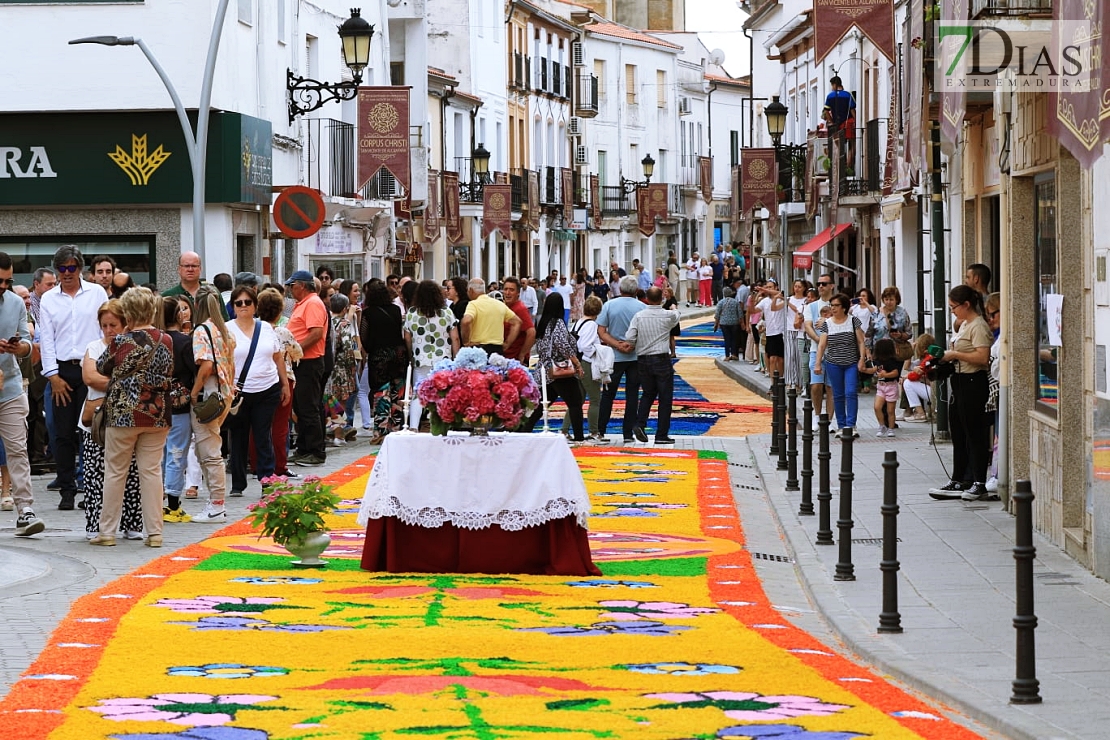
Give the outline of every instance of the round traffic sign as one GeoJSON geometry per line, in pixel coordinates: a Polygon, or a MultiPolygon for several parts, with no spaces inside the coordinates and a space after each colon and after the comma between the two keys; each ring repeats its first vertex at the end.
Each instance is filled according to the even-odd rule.
{"type": "Polygon", "coordinates": [[[325,220],[326,210],[322,197],[317,190],[304,186],[290,186],[281,192],[274,203],[273,210],[274,221],[283,234],[291,238],[299,239],[311,236],[318,232],[325,220]]]}

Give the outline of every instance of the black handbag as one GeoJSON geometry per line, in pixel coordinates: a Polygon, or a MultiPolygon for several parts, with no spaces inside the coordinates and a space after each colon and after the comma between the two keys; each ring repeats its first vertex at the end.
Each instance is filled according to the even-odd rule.
{"type": "MultiPolygon", "coordinates": [[[[200,423],[206,424],[218,419],[225,409],[225,397],[219,390],[219,375],[217,370],[216,374],[217,382],[217,390],[208,394],[200,394],[197,401],[193,406],[193,412],[200,423]]],[[[215,358],[216,350],[213,337],[209,328],[206,324],[201,324],[208,335],[213,351],[213,357],[215,358]]]]}

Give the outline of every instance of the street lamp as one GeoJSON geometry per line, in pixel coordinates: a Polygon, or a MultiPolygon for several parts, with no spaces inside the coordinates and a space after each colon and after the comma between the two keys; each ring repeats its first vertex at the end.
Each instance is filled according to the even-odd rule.
{"type": "Polygon", "coordinates": [[[292,70],[287,70],[287,83],[289,119],[291,125],[298,116],[318,109],[328,102],[354,99],[362,80],[363,71],[369,64],[370,50],[374,27],[361,17],[361,8],[352,8],[350,17],[337,29],[341,40],[344,63],[351,71],[353,79],[349,82],[329,83],[295,75],[292,70]]]}
{"type": "Polygon", "coordinates": [[[483,143],[479,143],[477,147],[472,153],[472,167],[473,181],[477,184],[484,184],[490,182],[489,175],[489,161],[491,157],[491,153],[485,148],[483,143]]]}
{"type": "Polygon", "coordinates": [[[621,187],[624,194],[631,194],[650,184],[650,181],[654,171],[655,161],[648,153],[641,161],[642,168],[645,180],[641,181],[626,180],[622,175],[621,182],[621,187]]]}
{"type": "Polygon", "coordinates": [[[788,107],[781,103],[778,94],[772,97],[772,102],[765,107],[764,112],[767,128],[775,149],[778,150],[780,146],[782,136],[785,129],[788,112],[788,107]]]}
{"type": "Polygon", "coordinates": [[[193,180],[192,203],[193,250],[199,255],[203,265],[206,259],[205,240],[205,194],[204,190],[209,117],[216,61],[226,13],[230,0],[220,0],[213,22],[202,81],[195,136],[179,96],[165,71],[141,38],[109,36],[92,36],[69,41],[69,45],[86,44],[96,44],[108,46],[138,46],[161,79],[169,94],[180,122],[187,147],[193,180]]]}

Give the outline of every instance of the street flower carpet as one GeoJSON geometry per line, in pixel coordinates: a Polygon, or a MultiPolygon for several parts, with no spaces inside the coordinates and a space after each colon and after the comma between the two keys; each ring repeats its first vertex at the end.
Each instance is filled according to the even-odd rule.
{"type": "Polygon", "coordinates": [[[0,704],[0,737],[24,740],[111,738],[134,740],[268,740],[429,738],[491,740],[514,738],[769,738],[823,740],[977,737],[944,714],[837,654],[781,617],[762,590],[743,540],[724,453],[686,450],[579,448],[575,452],[594,505],[589,537],[602,577],[367,573],[358,568],[364,534],[354,521],[373,459],[364,458],[327,478],[344,500],[329,521],[333,537],[327,570],[293,570],[290,555],[239,521],[203,541],[164,556],[75,602],[44,650],[0,704]]]}

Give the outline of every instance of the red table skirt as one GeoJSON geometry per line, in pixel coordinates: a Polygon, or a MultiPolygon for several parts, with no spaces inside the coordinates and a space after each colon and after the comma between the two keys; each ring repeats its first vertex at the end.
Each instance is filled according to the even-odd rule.
{"type": "Polygon", "coordinates": [[[370,571],[405,572],[514,574],[586,576],[600,576],[601,572],[592,561],[586,530],[579,526],[575,516],[571,515],[545,524],[516,531],[506,531],[495,525],[481,530],[462,529],[450,524],[430,528],[408,525],[393,517],[371,519],[367,526],[361,568],[370,571]]]}

